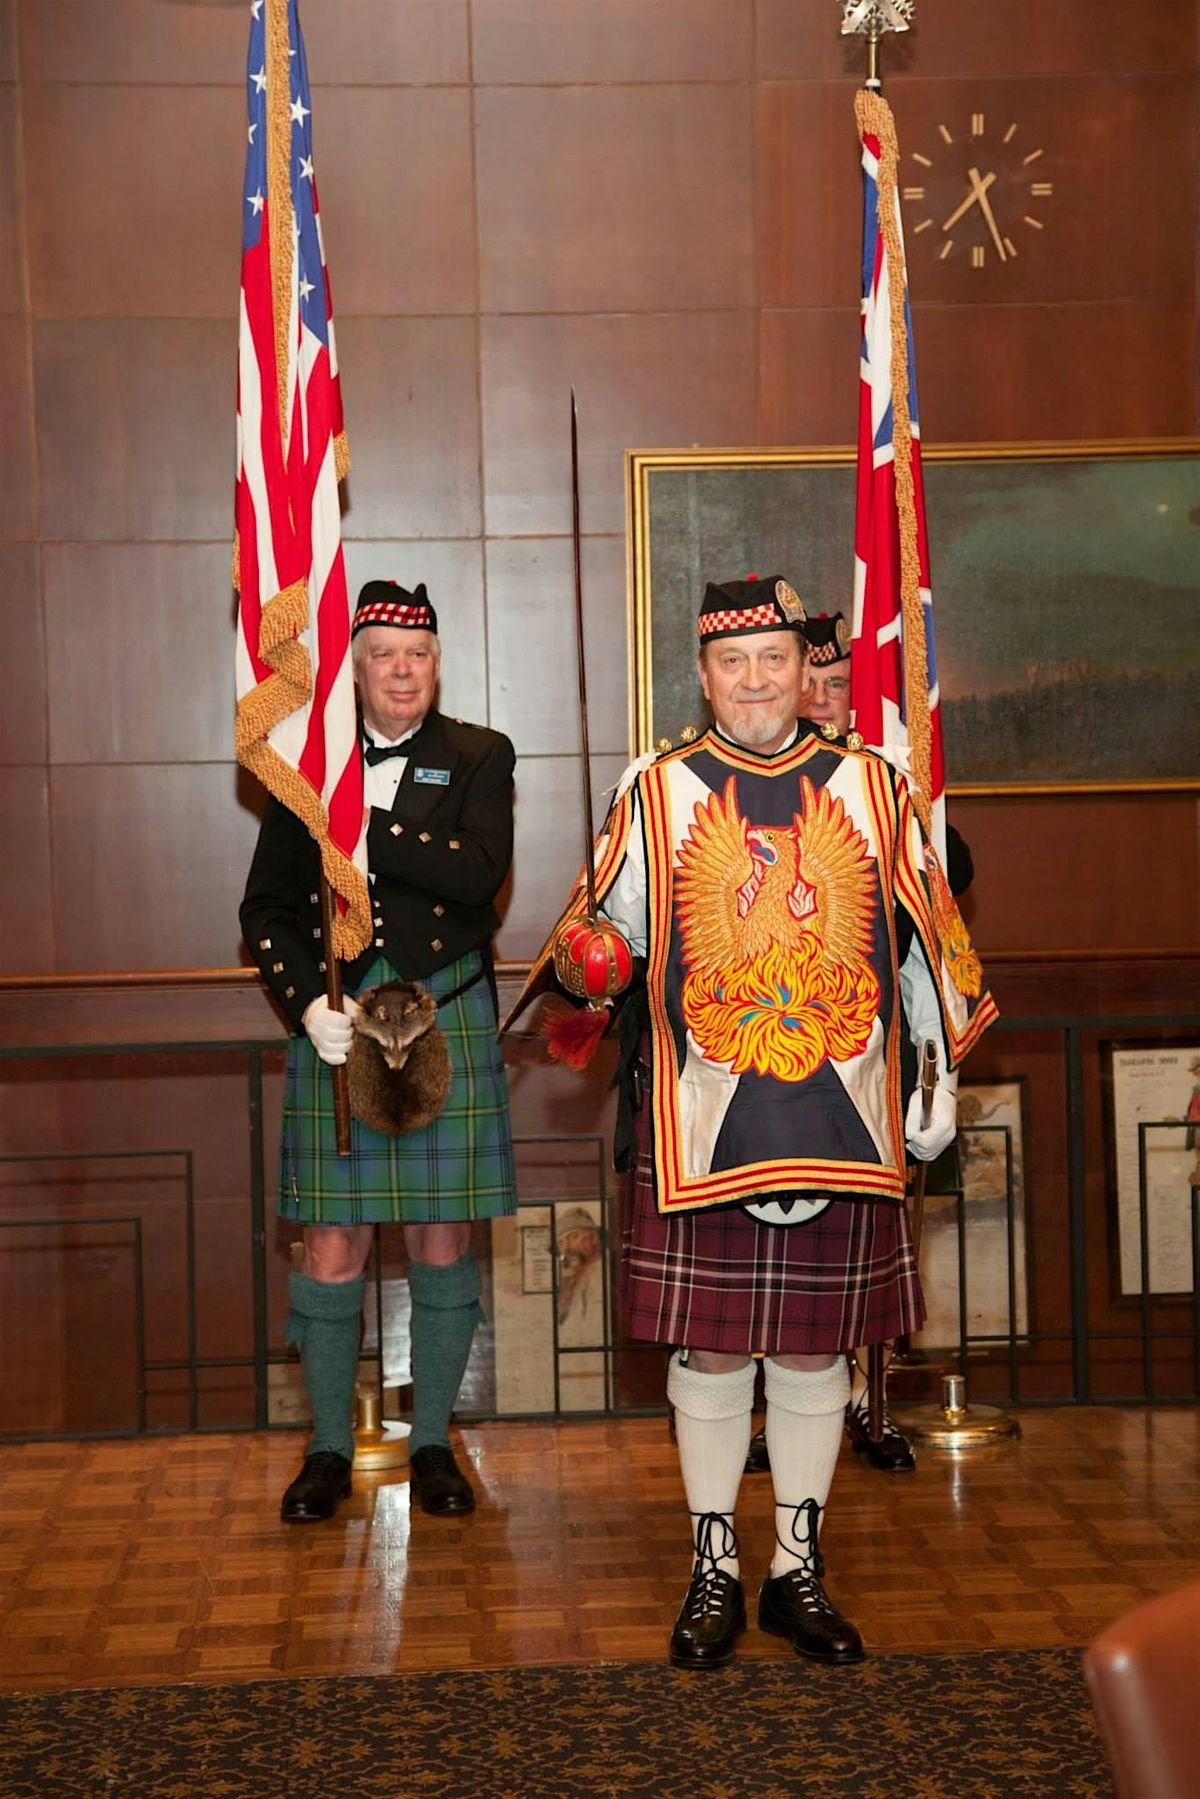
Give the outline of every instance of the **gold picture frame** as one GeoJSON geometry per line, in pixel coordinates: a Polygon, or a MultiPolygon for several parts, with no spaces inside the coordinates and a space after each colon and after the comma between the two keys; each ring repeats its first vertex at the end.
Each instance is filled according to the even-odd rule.
{"type": "MultiPolygon", "coordinates": [[[[1185,651],[1196,639],[1200,553],[1200,438],[923,446],[950,793],[975,794],[1200,790],[1200,662],[1185,651]]],[[[781,573],[794,583],[810,610],[851,610],[855,449],[850,445],[800,449],[629,450],[626,457],[631,753],[639,754],[701,718],[693,668],[694,622],[704,579],[781,573]]]]}

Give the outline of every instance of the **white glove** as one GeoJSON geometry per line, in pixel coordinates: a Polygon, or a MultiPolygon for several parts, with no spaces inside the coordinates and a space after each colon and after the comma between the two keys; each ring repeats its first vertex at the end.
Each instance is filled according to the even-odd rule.
{"type": "Polygon", "coordinates": [[[922,1096],[919,1087],[911,1096],[907,1110],[905,1124],[906,1142],[909,1153],[919,1161],[932,1162],[953,1141],[956,1133],[957,1099],[957,1074],[948,1077],[942,1074],[932,1094],[929,1123],[921,1128],[922,1096]]]}
{"type": "Polygon", "coordinates": [[[308,1005],[303,1014],[304,1028],[320,1059],[330,1066],[338,1066],[346,1062],[353,1036],[352,1019],[359,1009],[357,1002],[348,995],[343,996],[343,1012],[331,1010],[327,997],[322,994],[308,1005]]]}

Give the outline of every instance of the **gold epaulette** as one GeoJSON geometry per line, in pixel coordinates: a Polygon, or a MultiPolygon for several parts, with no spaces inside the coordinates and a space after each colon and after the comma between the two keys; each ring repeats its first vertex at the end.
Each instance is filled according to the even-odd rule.
{"type": "Polygon", "coordinates": [[[676,747],[686,747],[696,742],[701,733],[697,727],[689,725],[682,729],[679,735],[678,746],[668,735],[657,739],[654,748],[660,757],[673,751],[676,747]]]}
{"type": "Polygon", "coordinates": [[[863,751],[866,747],[864,738],[857,730],[851,730],[843,736],[832,722],[828,720],[820,724],[818,728],[819,734],[824,741],[855,752],[863,751]]]}

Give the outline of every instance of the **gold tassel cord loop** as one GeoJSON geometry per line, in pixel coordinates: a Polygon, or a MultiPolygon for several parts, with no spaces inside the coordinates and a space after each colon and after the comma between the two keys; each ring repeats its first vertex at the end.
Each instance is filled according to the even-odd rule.
{"type": "Polygon", "coordinates": [[[928,659],[924,612],[920,591],[920,573],[913,465],[913,444],[908,375],[908,336],[905,315],[905,262],[898,215],[898,142],[892,110],[881,94],[860,89],[855,98],[855,113],[860,139],[869,133],[879,140],[878,221],[888,261],[893,413],[894,470],[898,513],[906,707],[915,791],[914,802],[927,835],[931,828],[932,737],[928,693],[928,659]]]}

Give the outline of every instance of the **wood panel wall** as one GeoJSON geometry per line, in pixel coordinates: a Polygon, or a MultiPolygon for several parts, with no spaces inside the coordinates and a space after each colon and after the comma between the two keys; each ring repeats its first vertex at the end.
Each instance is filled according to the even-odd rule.
{"type": "MultiPolygon", "coordinates": [[[[833,0],[304,0],[323,208],[354,462],[345,523],[351,584],[380,573],[427,581],[443,617],[447,709],[510,731],[520,752],[518,848],[500,953],[529,955],[577,859],[579,770],[571,687],[564,397],[580,392],[593,721],[600,783],[610,782],[626,751],[622,451],[632,445],[817,443],[848,439],[855,419],[858,175],[850,99],[862,51],[839,40],[833,0]]],[[[228,965],[240,959],[235,906],[255,832],[258,795],[231,762],[232,604],[228,586],[245,8],[215,0],[0,0],[0,842],[0,970],[25,971],[228,965]]],[[[922,0],[918,31],[888,48],[891,96],[906,148],[936,146],[939,123],[963,134],[972,111],[1016,120],[1056,188],[1043,233],[1025,232],[1017,262],[974,272],[911,243],[924,428],[931,440],[1186,434],[1196,430],[1196,6],[1131,7],[1118,0],[922,0]]],[[[974,922],[983,947],[1155,947],[1196,937],[1197,811],[1192,797],[962,802],[956,810],[981,866],[974,922]]]]}
{"type": "MultiPolygon", "coordinates": [[[[856,406],[859,191],[851,102],[862,50],[839,41],[834,0],[301,0],[315,94],[315,144],[353,458],[345,525],[351,586],[377,574],[427,582],[443,619],[445,708],[510,732],[519,751],[517,851],[499,952],[515,961],[533,952],[578,860],[580,772],[572,691],[565,394],[579,392],[596,786],[610,785],[626,758],[623,452],[628,446],[817,444],[851,439],[856,406]]],[[[231,761],[233,610],[228,582],[246,18],[234,0],[0,0],[0,973],[230,966],[240,959],[236,907],[256,828],[259,795],[231,761]]],[[[1044,150],[1055,198],[1014,264],[971,272],[911,246],[924,429],[930,441],[1185,435],[1198,430],[1196,266],[1197,5],[1133,6],[1126,0],[921,0],[919,30],[889,50],[888,90],[906,149],[1005,115],[1044,150]]],[[[248,1342],[247,1157],[240,1063],[169,1058],[154,1072],[119,1056],[94,1064],[27,1063],[0,1095],[5,1153],[106,1155],[77,1165],[5,1165],[0,1216],[144,1217],[152,1279],[179,1295],[179,1161],[122,1162],[119,1152],[191,1150],[196,1173],[202,1353],[239,1354],[248,1342]]],[[[1157,950],[1197,943],[1200,819],[1194,795],[962,799],[951,810],[976,854],[972,923],[984,951],[1157,950]]],[[[9,1391],[3,1429],[103,1428],[130,1417],[132,1264],[128,1230],[107,1224],[3,1236],[0,1361],[32,1371],[9,1391]]],[[[0,1007],[0,1042],[81,1029],[99,1040],[242,1036],[262,997],[170,987],[87,1005],[71,994],[0,1007]]],[[[525,1064],[513,1083],[518,1131],[594,1129],[599,1096],[525,1064]]],[[[246,1382],[212,1372],[207,1421],[244,1417],[246,1382]]],[[[152,1293],[146,1321],[157,1355],[179,1353],[179,1316],[152,1293]]],[[[287,1233],[272,1264],[271,1318],[280,1321],[287,1233]]],[[[1047,1205],[1061,1205],[1058,1147],[1044,1151],[1047,1205]]],[[[177,1422],[179,1381],[167,1380],[153,1417],[177,1422]]],[[[1154,1005],[1170,1008],[1169,965],[1154,1005]]]]}

